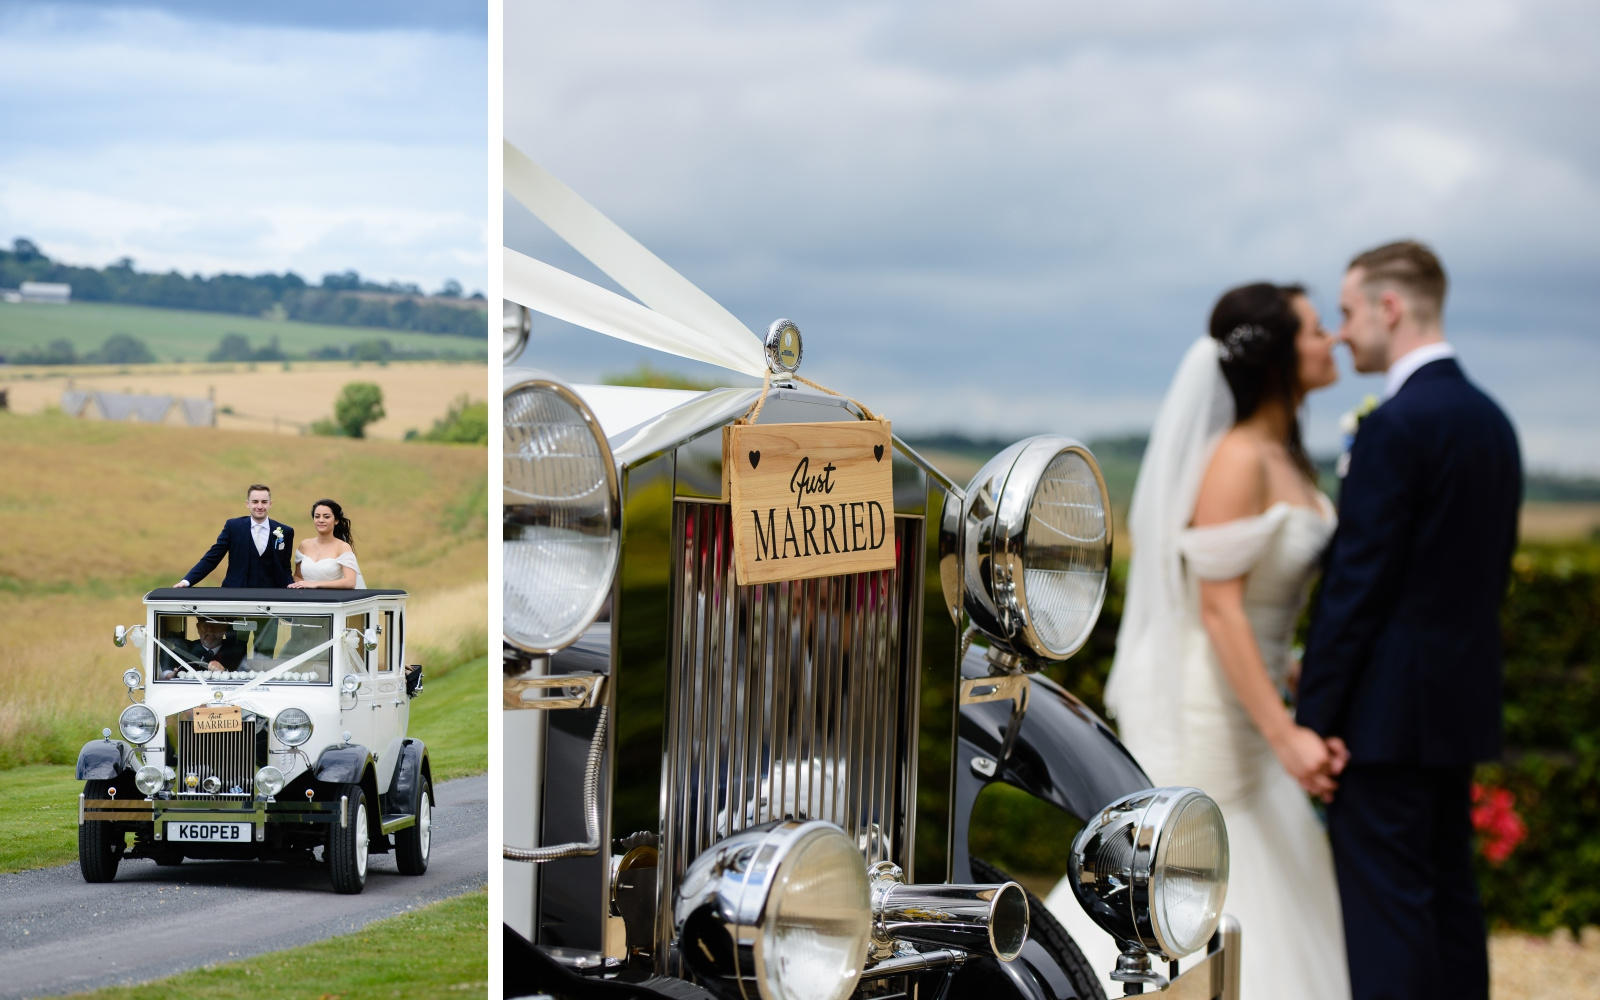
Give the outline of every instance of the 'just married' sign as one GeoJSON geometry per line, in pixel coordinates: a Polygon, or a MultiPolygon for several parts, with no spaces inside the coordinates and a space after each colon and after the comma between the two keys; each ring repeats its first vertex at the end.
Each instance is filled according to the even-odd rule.
{"type": "Polygon", "coordinates": [[[736,424],[723,429],[724,491],[732,509],[735,580],[742,585],[888,569],[894,565],[891,426],[885,420],[757,425],[736,424]]]}

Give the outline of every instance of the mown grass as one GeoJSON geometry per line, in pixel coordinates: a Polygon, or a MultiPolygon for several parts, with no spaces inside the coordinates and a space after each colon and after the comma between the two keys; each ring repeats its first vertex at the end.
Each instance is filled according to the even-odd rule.
{"type": "Polygon", "coordinates": [[[71,342],[79,354],[99,348],[110,335],[122,332],[143,341],[160,361],[203,361],[227,333],[243,334],[255,347],[265,347],[276,336],[281,349],[289,355],[302,355],[325,345],[347,346],[382,338],[398,349],[457,355],[464,359],[484,360],[488,351],[484,339],[429,334],[378,328],[329,325],[269,319],[233,314],[102,303],[74,302],[66,305],[8,304],[0,307],[0,354],[23,347],[39,348],[61,338],[71,342]]]}
{"type": "Polygon", "coordinates": [[[163,1000],[168,997],[227,1000],[239,997],[306,998],[333,1000],[397,997],[407,998],[482,997],[487,991],[487,892],[479,891],[368,925],[361,931],[309,945],[234,962],[209,966],[138,986],[112,987],[77,995],[94,1000],[163,1000]]]}
{"type": "MultiPolygon", "coordinates": [[[[76,816],[77,797],[82,788],[72,764],[36,764],[0,770],[0,814],[7,835],[0,837],[0,873],[67,864],[77,859],[76,816]]],[[[413,703],[409,733],[426,742],[436,782],[483,772],[487,769],[486,717],[487,661],[480,650],[474,659],[456,662],[445,669],[429,656],[422,660],[426,668],[424,690],[413,703]]],[[[84,731],[76,741],[72,756],[82,744],[98,736],[99,729],[84,731]]],[[[114,725],[116,713],[107,711],[107,720],[114,725]]]]}
{"type": "MultiPolygon", "coordinates": [[[[244,514],[243,489],[256,480],[273,485],[274,517],[308,533],[310,502],[327,495],[339,499],[354,522],[356,545],[369,584],[409,590],[408,642],[414,661],[437,669],[486,655],[486,462],[480,448],[281,436],[77,421],[62,416],[0,416],[0,562],[0,768],[39,763],[72,763],[83,742],[113,722],[126,701],[119,674],[137,662],[137,651],[111,645],[113,626],[143,622],[142,594],[178,580],[213,541],[224,519],[244,514]]],[[[205,583],[221,583],[221,567],[205,583]]]]}

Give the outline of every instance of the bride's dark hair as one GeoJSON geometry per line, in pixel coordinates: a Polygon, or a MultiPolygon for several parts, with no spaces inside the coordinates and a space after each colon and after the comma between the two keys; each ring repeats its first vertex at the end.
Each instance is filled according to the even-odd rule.
{"type": "Polygon", "coordinates": [[[1293,300],[1307,293],[1301,285],[1279,285],[1262,282],[1237,287],[1223,294],[1214,307],[1209,324],[1210,336],[1217,341],[1221,368],[1235,401],[1235,421],[1249,419],[1268,399],[1282,405],[1289,419],[1286,445],[1293,462],[1311,481],[1316,479],[1315,469],[1304,447],[1298,414],[1299,360],[1295,342],[1302,321],[1293,308],[1293,300]]]}
{"type": "Polygon", "coordinates": [[[344,515],[341,505],[337,502],[331,499],[324,498],[315,502],[310,509],[313,518],[318,507],[328,507],[333,514],[335,522],[332,534],[336,538],[344,541],[354,549],[350,520],[344,515]]]}

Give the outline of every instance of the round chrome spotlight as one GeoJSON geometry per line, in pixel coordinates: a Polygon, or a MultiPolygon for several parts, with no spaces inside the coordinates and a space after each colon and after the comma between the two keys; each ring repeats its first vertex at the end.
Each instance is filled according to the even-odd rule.
{"type": "Polygon", "coordinates": [[[286,782],[284,774],[276,766],[269,765],[261,767],[256,773],[254,781],[256,790],[259,795],[270,798],[282,790],[286,782]]]}
{"type": "Polygon", "coordinates": [[[747,830],[721,841],[690,864],[679,890],[673,914],[682,953],[700,977],[747,996],[757,992],[763,1000],[842,1000],[853,992],[866,961],[871,938],[872,919],[868,875],[858,846],[837,827],[823,821],[788,820],[747,830]]]}
{"type": "Polygon", "coordinates": [[[1081,904],[1098,924],[1125,946],[1133,945],[1174,960],[1205,946],[1221,918],[1229,874],[1229,848],[1223,817],[1215,802],[1196,788],[1145,789],[1113,802],[1093,817],[1075,839],[1069,863],[1070,880],[1081,904]]]}
{"type": "Polygon", "coordinates": [[[547,379],[533,378],[510,384],[503,397],[503,451],[504,473],[503,536],[504,640],[534,654],[548,654],[569,645],[592,623],[609,595],[619,555],[620,511],[617,472],[606,436],[589,407],[570,388],[547,379]]]}
{"type": "MultiPolygon", "coordinates": [[[[940,523],[940,560],[957,559],[960,574],[940,572],[947,589],[957,587],[973,624],[1004,649],[1060,661],[1077,651],[1087,639],[1103,604],[1109,580],[1112,550],[1112,527],[1109,496],[1097,463],[1085,446],[1066,438],[1044,435],[1019,441],[988,461],[969,485],[964,502],[947,504],[940,523]]],[[[955,609],[958,596],[946,592],[947,603],[955,609]]]]}
{"type": "Polygon", "coordinates": [[[131,668],[123,672],[122,678],[126,688],[131,691],[136,690],[142,685],[142,673],[137,669],[131,668]]]}
{"type": "Polygon", "coordinates": [[[209,775],[201,781],[200,786],[202,791],[209,794],[216,794],[221,790],[222,784],[220,778],[214,775],[209,775]]]}
{"type": "Polygon", "coordinates": [[[139,791],[147,797],[151,797],[163,789],[166,778],[166,769],[160,766],[152,765],[144,765],[139,768],[135,775],[135,784],[139,791]]]}

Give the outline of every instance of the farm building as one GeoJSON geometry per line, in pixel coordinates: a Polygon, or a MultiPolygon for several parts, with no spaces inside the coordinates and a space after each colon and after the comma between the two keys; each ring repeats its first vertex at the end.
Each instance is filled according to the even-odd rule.
{"type": "Polygon", "coordinates": [[[71,285],[67,283],[37,282],[25,281],[20,283],[18,291],[20,302],[28,303],[66,304],[70,301],[71,285]]]}
{"type": "Polygon", "coordinates": [[[216,427],[216,405],[211,399],[176,397],[169,395],[144,395],[73,389],[69,388],[61,394],[61,410],[68,415],[88,419],[164,424],[180,426],[216,427]]]}

